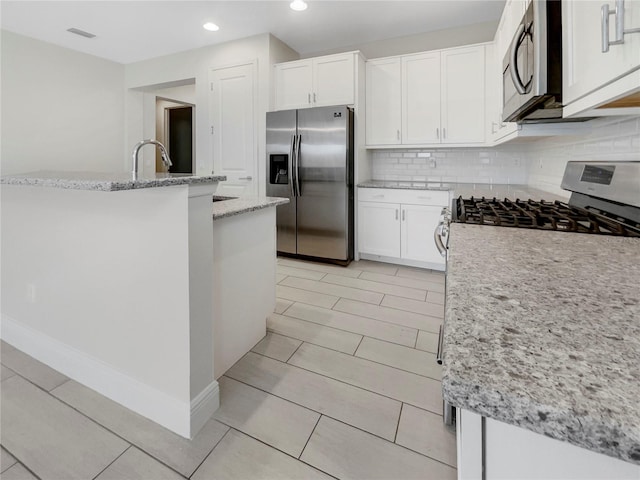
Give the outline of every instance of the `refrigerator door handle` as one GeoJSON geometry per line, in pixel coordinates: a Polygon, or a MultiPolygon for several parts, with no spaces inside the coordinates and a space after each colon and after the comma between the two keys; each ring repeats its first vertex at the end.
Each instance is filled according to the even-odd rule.
{"type": "Polygon", "coordinates": [[[297,135],[297,146],[295,156],[295,163],[296,161],[295,170],[295,180],[296,184],[297,196],[302,196],[300,184],[300,162],[301,140],[301,135],[297,135]]]}
{"type": "Polygon", "coordinates": [[[294,182],[294,169],[293,171],[294,166],[295,144],[295,135],[291,135],[291,140],[290,151],[288,164],[289,178],[289,182],[291,193],[292,198],[296,196],[294,182]]]}

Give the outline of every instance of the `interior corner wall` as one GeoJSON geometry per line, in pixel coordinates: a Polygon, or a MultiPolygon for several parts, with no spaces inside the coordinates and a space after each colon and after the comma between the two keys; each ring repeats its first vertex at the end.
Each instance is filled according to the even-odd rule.
{"type": "Polygon", "coordinates": [[[21,173],[38,170],[123,171],[124,118],[125,114],[124,65],[2,30],[1,35],[1,174],[21,173]]]}

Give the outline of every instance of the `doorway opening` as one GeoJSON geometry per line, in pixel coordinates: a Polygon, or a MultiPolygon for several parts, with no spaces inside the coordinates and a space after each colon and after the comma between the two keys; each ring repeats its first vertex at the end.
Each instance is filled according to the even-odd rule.
{"type": "Polygon", "coordinates": [[[194,170],[194,131],[195,105],[161,97],[156,97],[156,137],[167,149],[173,165],[168,170],[160,158],[160,152],[156,151],[156,172],[163,172],[192,174],[194,170]]]}

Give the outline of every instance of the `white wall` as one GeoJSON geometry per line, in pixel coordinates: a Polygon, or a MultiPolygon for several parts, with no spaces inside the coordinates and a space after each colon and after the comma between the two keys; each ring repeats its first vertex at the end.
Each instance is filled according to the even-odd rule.
{"type": "Polygon", "coordinates": [[[493,40],[498,25],[498,21],[492,21],[454,28],[400,37],[362,44],[355,44],[343,48],[319,51],[311,54],[305,54],[304,59],[316,56],[355,50],[360,50],[367,59],[406,54],[486,42],[493,40]]]}
{"type": "Polygon", "coordinates": [[[123,171],[124,111],[124,66],[116,63],[2,30],[1,35],[1,163],[2,175],[47,169],[54,170],[123,171]]]}
{"type": "Polygon", "coordinates": [[[633,117],[607,117],[590,121],[593,130],[589,135],[556,137],[541,140],[530,145],[527,151],[529,161],[528,180],[529,184],[537,188],[559,194],[566,193],[560,186],[566,164],[568,160],[587,161],[611,161],[640,160],[640,116],[633,117]]]}

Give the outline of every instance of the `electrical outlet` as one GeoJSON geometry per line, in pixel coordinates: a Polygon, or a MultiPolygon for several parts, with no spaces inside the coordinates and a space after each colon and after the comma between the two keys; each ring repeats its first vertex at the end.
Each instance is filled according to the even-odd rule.
{"type": "Polygon", "coordinates": [[[430,168],[436,168],[437,166],[436,161],[435,159],[431,159],[429,164],[430,168]]]}
{"type": "Polygon", "coordinates": [[[36,288],[35,284],[29,283],[28,285],[27,283],[26,294],[26,298],[28,302],[33,304],[36,303],[36,288]]]}

